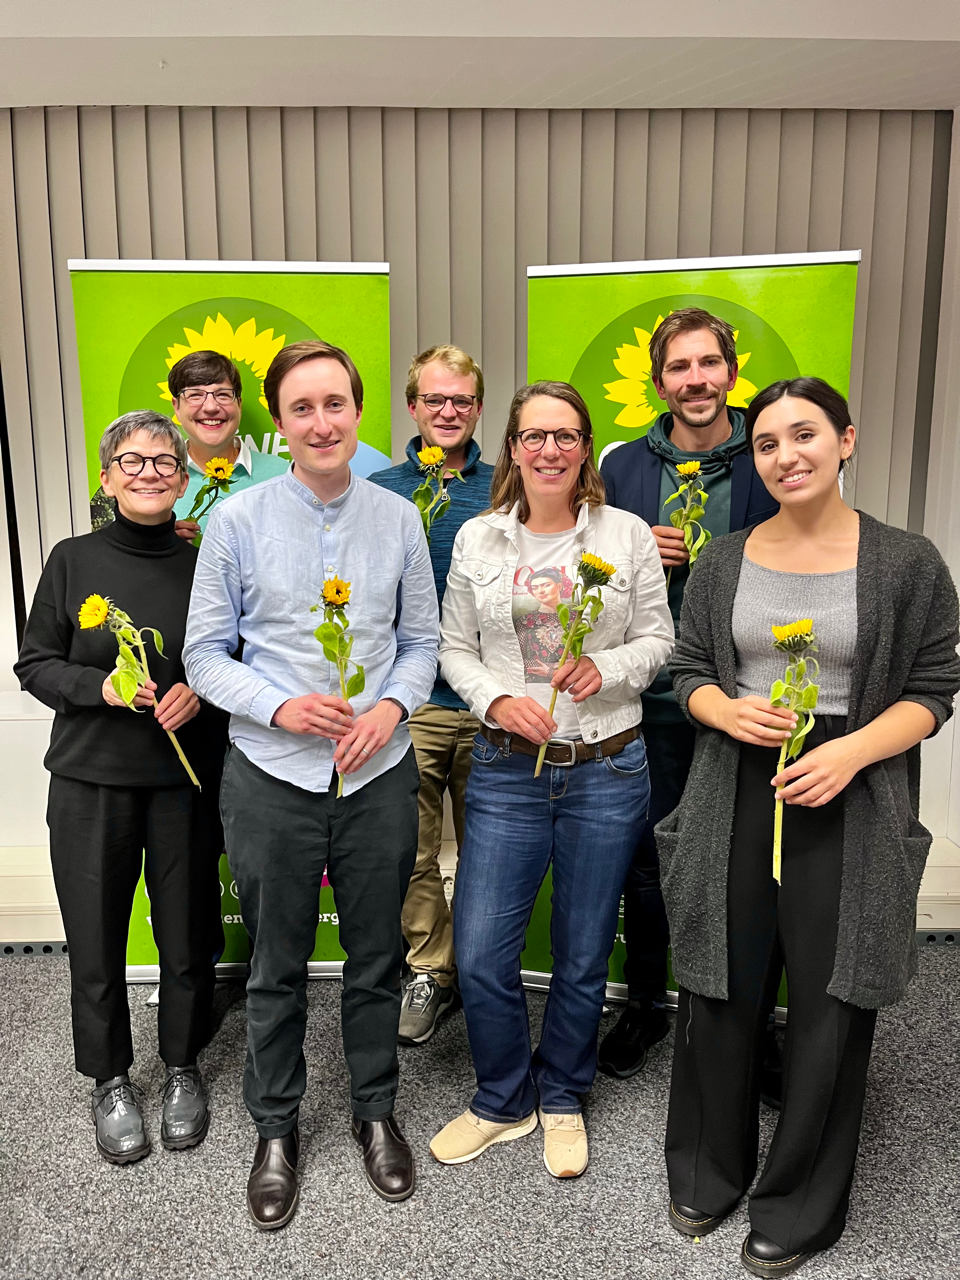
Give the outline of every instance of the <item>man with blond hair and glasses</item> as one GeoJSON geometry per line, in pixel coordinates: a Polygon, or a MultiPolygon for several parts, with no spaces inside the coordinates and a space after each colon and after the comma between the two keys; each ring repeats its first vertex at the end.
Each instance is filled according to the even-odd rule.
{"type": "MultiPolygon", "coordinates": [[[[651,379],[666,408],[643,437],[609,451],[601,467],[608,503],[638,515],[651,526],[665,571],[670,571],[669,603],[677,631],[689,566],[682,531],[671,526],[665,501],[678,487],[678,463],[699,461],[701,481],[708,497],[701,523],[715,538],[770,518],[778,509],[757,475],[747,444],[743,412],[728,405],[728,396],[737,383],[738,367],[733,329],[726,320],[692,306],[672,312],[655,330],[650,341],[651,379]]],[[[599,1050],[598,1070],[613,1077],[628,1078],[643,1069],[649,1049],[665,1037],[668,1028],[665,1010],[669,933],[661,890],[654,826],[680,803],[693,755],[695,731],[678,706],[669,669],[665,666],[642,696],[644,736],[647,744],[651,791],[648,819],[624,888],[625,975],[629,1001],[615,1027],[604,1037],[599,1050]]],[[[774,1102],[779,1089],[775,1045],[768,1043],[764,1095],[774,1102]]]]}
{"type": "MultiPolygon", "coordinates": [[[[410,717],[410,727],[421,780],[419,795],[419,839],[416,865],[407,892],[401,922],[410,949],[406,960],[412,975],[404,994],[399,1032],[401,1044],[420,1045],[433,1035],[440,1017],[459,1008],[451,917],[439,863],[445,791],[450,793],[458,845],[462,842],[465,792],[473,740],[479,726],[461,699],[438,674],[430,700],[410,717]]],[[[431,529],[430,551],[438,598],[442,604],[454,540],[462,524],[489,507],[493,467],[480,461],[480,448],[473,436],[482,410],[484,387],[481,369],[467,353],[452,344],[429,347],[411,361],[406,390],[408,409],[419,430],[406,446],[407,462],[369,476],[372,481],[409,499],[423,480],[417,453],[426,446],[438,446],[445,451],[446,472],[458,471],[464,480],[451,479],[446,483],[450,499],[446,513],[431,529]]]]}

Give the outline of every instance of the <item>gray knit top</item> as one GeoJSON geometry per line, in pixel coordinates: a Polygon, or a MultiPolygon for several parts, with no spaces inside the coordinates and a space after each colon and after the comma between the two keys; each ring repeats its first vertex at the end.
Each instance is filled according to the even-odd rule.
{"type": "Polygon", "coordinates": [[[845,716],[848,710],[851,677],[857,641],[857,568],[832,573],[799,573],[773,570],[753,562],[744,554],[733,608],[732,631],[736,654],[738,696],[769,697],[772,682],[783,678],[787,657],[772,646],[771,626],[787,624],[806,617],[812,618],[818,646],[817,658],[820,664],[818,714],[845,716]]]}

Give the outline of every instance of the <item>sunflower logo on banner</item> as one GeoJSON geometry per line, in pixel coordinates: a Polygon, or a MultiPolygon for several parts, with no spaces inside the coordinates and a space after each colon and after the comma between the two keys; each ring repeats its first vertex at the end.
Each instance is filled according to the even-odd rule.
{"type": "MultiPolygon", "coordinates": [[[[653,333],[636,326],[634,332],[638,346],[627,343],[617,348],[617,355],[613,362],[614,368],[622,375],[621,379],[603,385],[608,400],[625,406],[614,419],[616,425],[629,429],[637,429],[649,426],[662,410],[651,405],[648,393],[660,403],[653,386],[649,344],[653,333]]],[[[734,388],[727,396],[727,404],[732,407],[745,409],[758,390],[754,384],[742,376],[742,371],[749,360],[751,352],[738,352],[738,378],[734,388]]],[[[653,327],[654,333],[665,318],[659,314],[653,327]]],[[[734,330],[734,340],[739,340],[739,330],[734,330]]]]}

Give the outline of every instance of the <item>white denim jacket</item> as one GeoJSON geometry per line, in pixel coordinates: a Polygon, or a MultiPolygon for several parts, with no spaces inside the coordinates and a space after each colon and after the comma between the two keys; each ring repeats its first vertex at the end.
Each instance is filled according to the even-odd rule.
{"type": "MultiPolygon", "coordinates": [[[[605,606],[583,647],[604,679],[600,691],[576,705],[583,739],[589,745],[639,724],[642,716],[640,696],[671,656],[674,648],[674,624],[668,607],[664,573],[655,540],[648,525],[635,515],[612,507],[583,505],[578,514],[575,536],[578,553],[588,551],[615,565],[614,578],[601,590],[605,606]]],[[[499,696],[526,696],[523,661],[512,615],[513,582],[519,559],[517,503],[511,511],[488,514],[467,521],[456,536],[443,604],[439,658],[443,677],[466,702],[475,717],[494,727],[486,712],[499,696]]]]}

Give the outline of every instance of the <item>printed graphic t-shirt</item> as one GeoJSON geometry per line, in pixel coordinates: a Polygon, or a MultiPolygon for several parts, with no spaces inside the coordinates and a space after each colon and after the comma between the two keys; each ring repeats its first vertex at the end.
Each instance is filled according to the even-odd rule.
{"type": "MultiPolygon", "coordinates": [[[[553,691],[550,681],[558,668],[564,644],[564,630],[557,613],[559,603],[571,604],[577,561],[574,528],[559,534],[541,534],[528,532],[522,524],[517,526],[519,561],[513,584],[512,615],[524,662],[526,693],[548,710],[553,691]]],[[[576,708],[569,693],[560,692],[552,717],[558,725],[555,737],[578,738],[582,737],[576,708]]]]}

